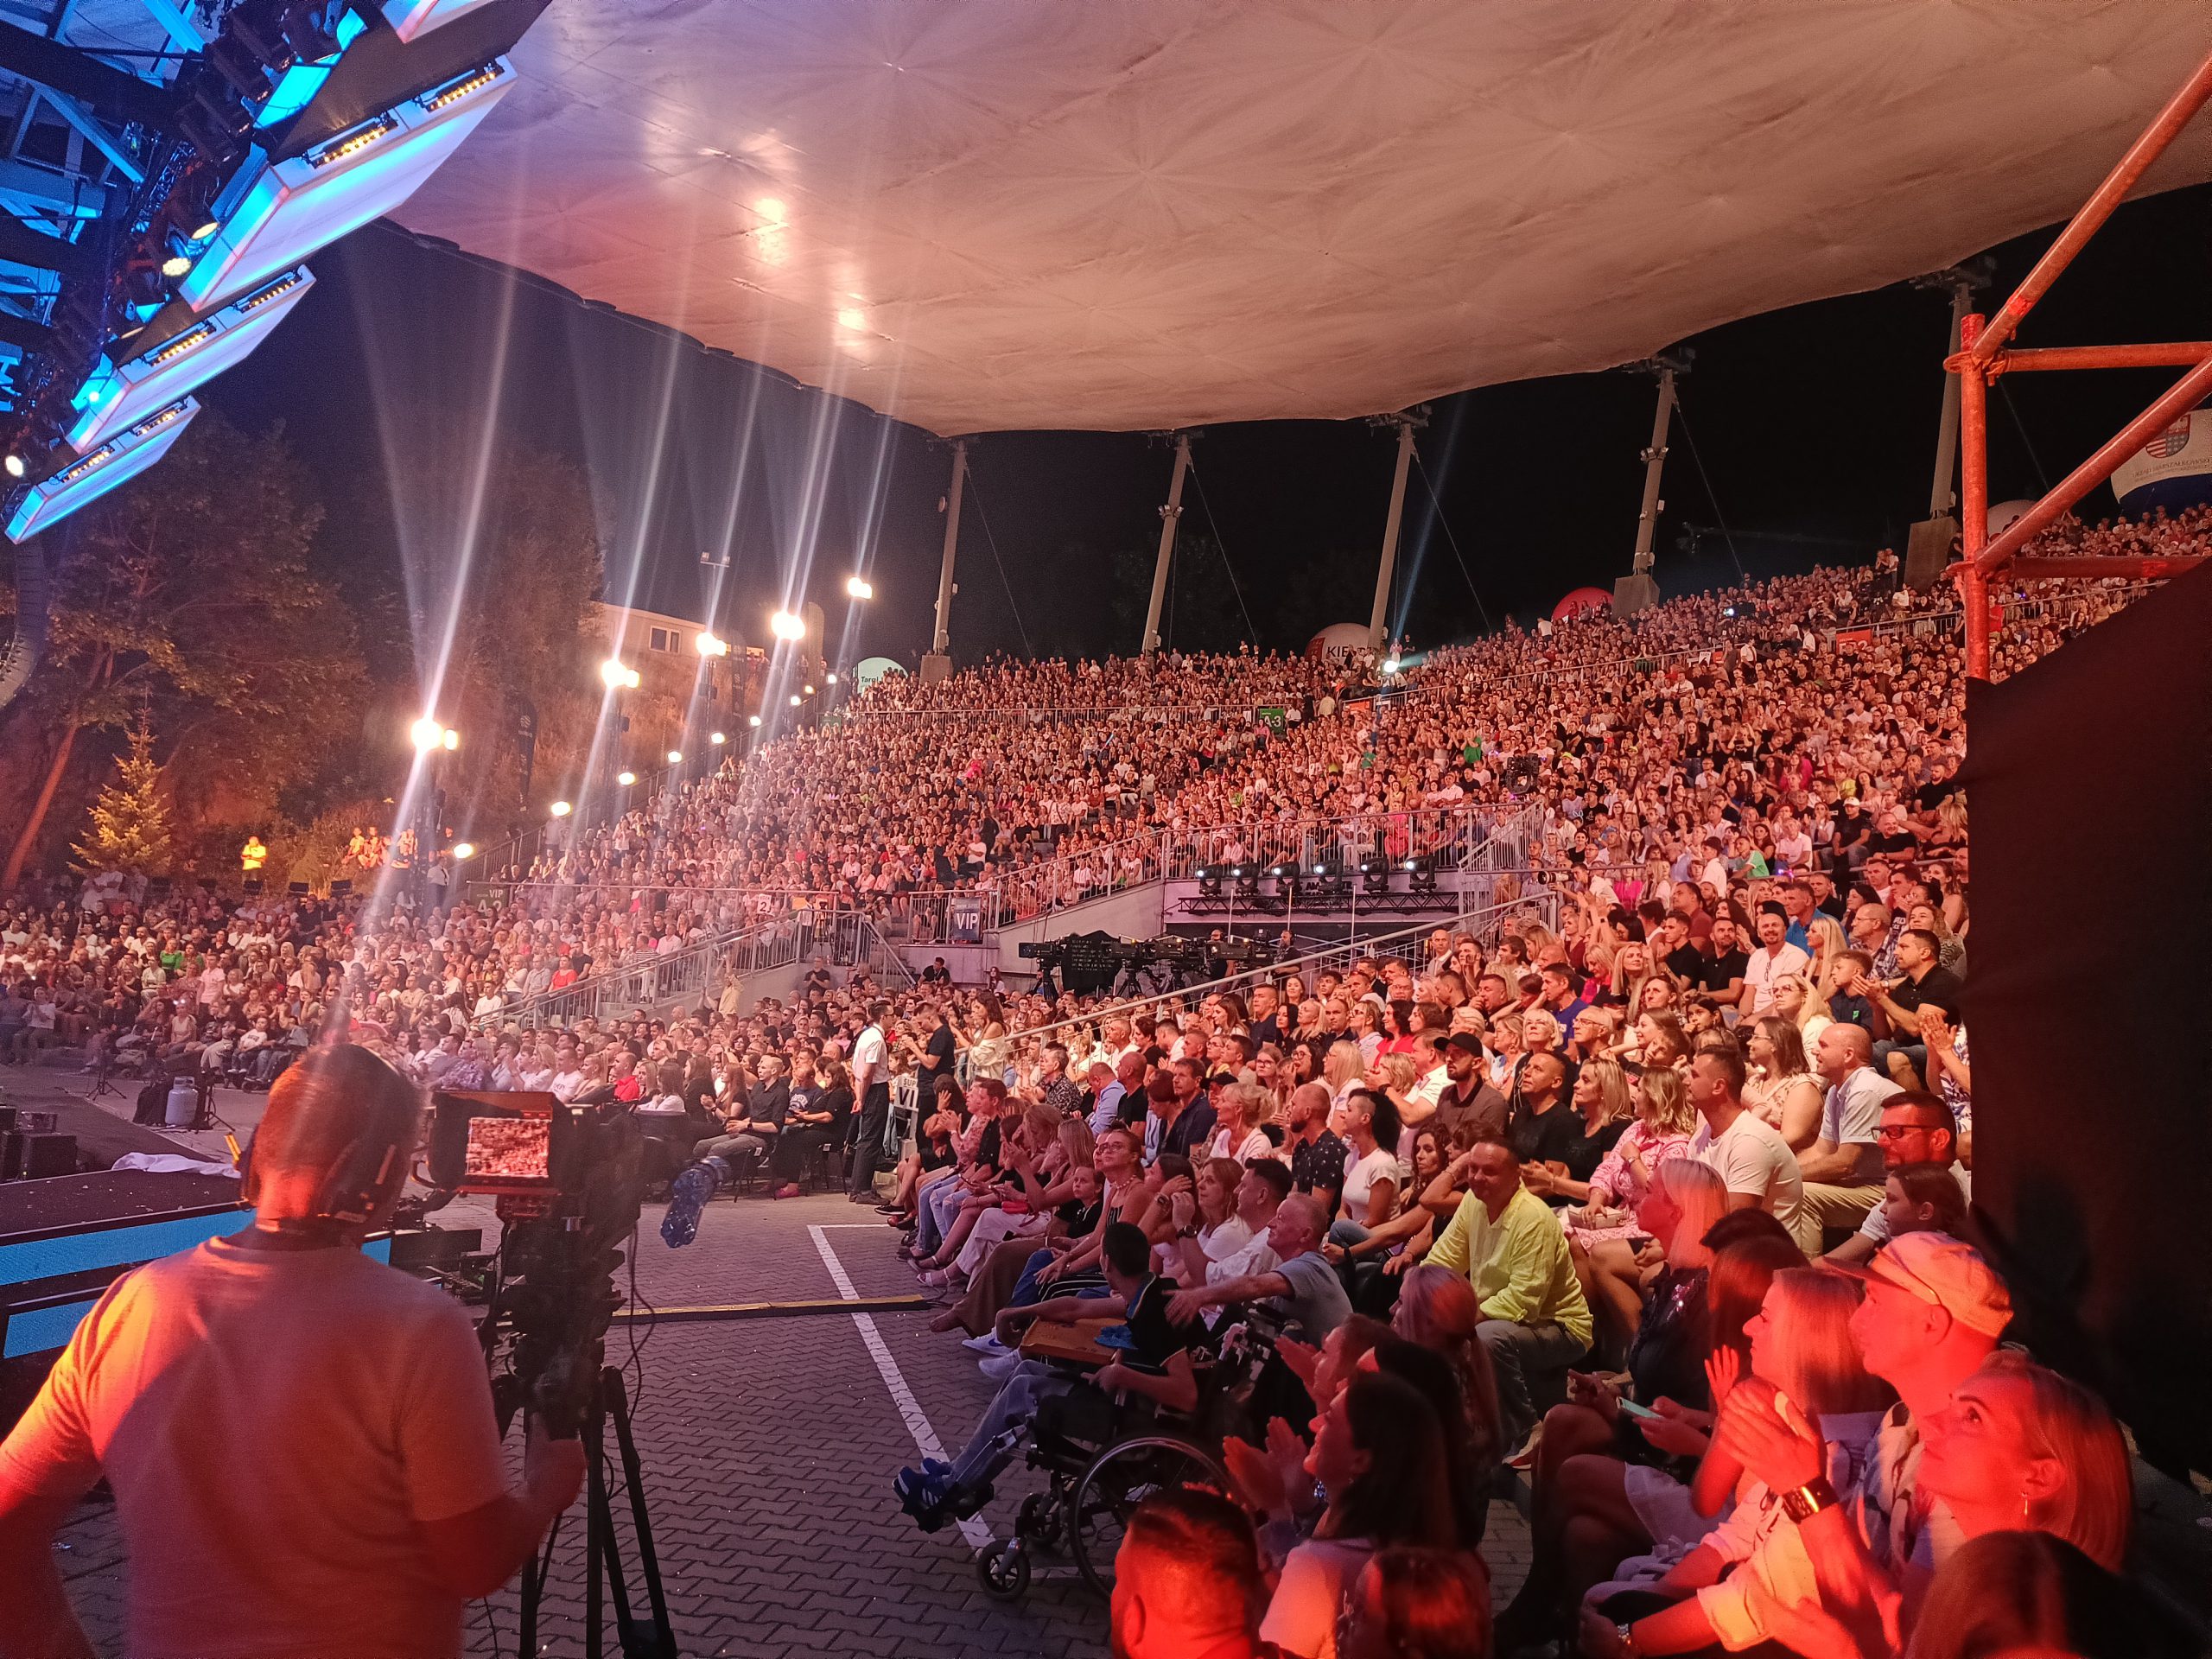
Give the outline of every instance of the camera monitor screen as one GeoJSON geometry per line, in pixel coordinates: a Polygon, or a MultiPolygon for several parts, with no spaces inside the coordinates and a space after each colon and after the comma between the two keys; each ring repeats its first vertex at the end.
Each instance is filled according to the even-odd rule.
{"type": "Polygon", "coordinates": [[[468,1120],[464,1179],[468,1185],[542,1183],[550,1181],[550,1117],[540,1116],[479,1116],[468,1120]]]}

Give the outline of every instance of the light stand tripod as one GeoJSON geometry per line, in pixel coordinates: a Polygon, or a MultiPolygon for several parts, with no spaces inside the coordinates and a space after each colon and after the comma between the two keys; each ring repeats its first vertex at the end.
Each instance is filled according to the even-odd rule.
{"type": "MultiPolygon", "coordinates": [[[[603,1593],[612,1591],[620,1651],[624,1659],[678,1659],[669,1619],[623,1380],[619,1369],[602,1369],[580,1427],[588,1462],[584,1651],[587,1659],[601,1659],[603,1632],[603,1593]],[[637,1563],[650,1608],[650,1623],[641,1622],[631,1602],[606,1465],[605,1430],[612,1423],[636,1542],[637,1563]]],[[[538,1562],[525,1573],[522,1591],[518,1653],[527,1656],[537,1653],[537,1623],[542,1595],[560,1529],[556,1520],[538,1562]]]]}
{"type": "Polygon", "coordinates": [[[109,1034],[105,1031],[97,1031],[92,1036],[94,1086],[80,1097],[87,1103],[93,1102],[104,1096],[124,1097],[124,1093],[112,1084],[112,1052],[109,1034]]]}

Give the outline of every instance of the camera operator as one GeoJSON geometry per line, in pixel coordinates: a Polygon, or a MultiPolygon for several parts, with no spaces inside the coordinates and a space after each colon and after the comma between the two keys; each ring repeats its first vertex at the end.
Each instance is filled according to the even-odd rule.
{"type": "Polygon", "coordinates": [[[364,1255],[361,1242],[392,1210],[418,1133],[422,1103],[413,1086],[364,1048],[315,1048],[277,1079],[247,1158],[243,1193],[257,1211],[246,1230],[124,1274],[80,1324],[28,1413],[0,1447],[0,1655],[90,1656],[54,1565],[53,1535],[102,1475],[111,1484],[129,1553],[129,1651],[143,1659],[318,1655],[318,1659],[386,1659],[460,1653],[463,1604],[505,1583],[578,1492],[586,1463],[578,1441],[550,1442],[533,1424],[520,1493],[509,1491],[483,1355],[466,1312],[435,1287],[364,1255]]]}

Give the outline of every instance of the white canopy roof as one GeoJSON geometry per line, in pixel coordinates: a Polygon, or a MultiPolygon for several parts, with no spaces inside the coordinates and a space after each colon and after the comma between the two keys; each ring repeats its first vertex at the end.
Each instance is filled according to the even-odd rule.
{"type": "MultiPolygon", "coordinates": [[[[526,80],[398,216],[403,222],[940,433],[1012,428],[1150,429],[1248,418],[1357,416],[1474,385],[1618,365],[1722,321],[1923,273],[2072,211],[2212,43],[2212,10],[2196,0],[566,0],[549,10],[516,54],[526,80]]],[[[2147,181],[2163,188],[2212,176],[2212,118],[2188,133],[2147,181]]]]}

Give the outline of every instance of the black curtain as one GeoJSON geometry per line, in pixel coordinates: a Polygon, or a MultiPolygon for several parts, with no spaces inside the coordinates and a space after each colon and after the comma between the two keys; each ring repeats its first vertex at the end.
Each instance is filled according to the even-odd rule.
{"type": "Polygon", "coordinates": [[[2207,1066],[2212,1035],[2212,566],[2179,578],[2000,684],[1969,686],[1967,779],[1972,814],[1972,912],[1967,1016],[1974,1069],[1974,1204],[1989,1249],[2012,1287],[2019,1317],[2013,1329],[2041,1357],[2104,1393],[2155,1465],[2212,1471],[2212,1159],[2207,1066]]]}

